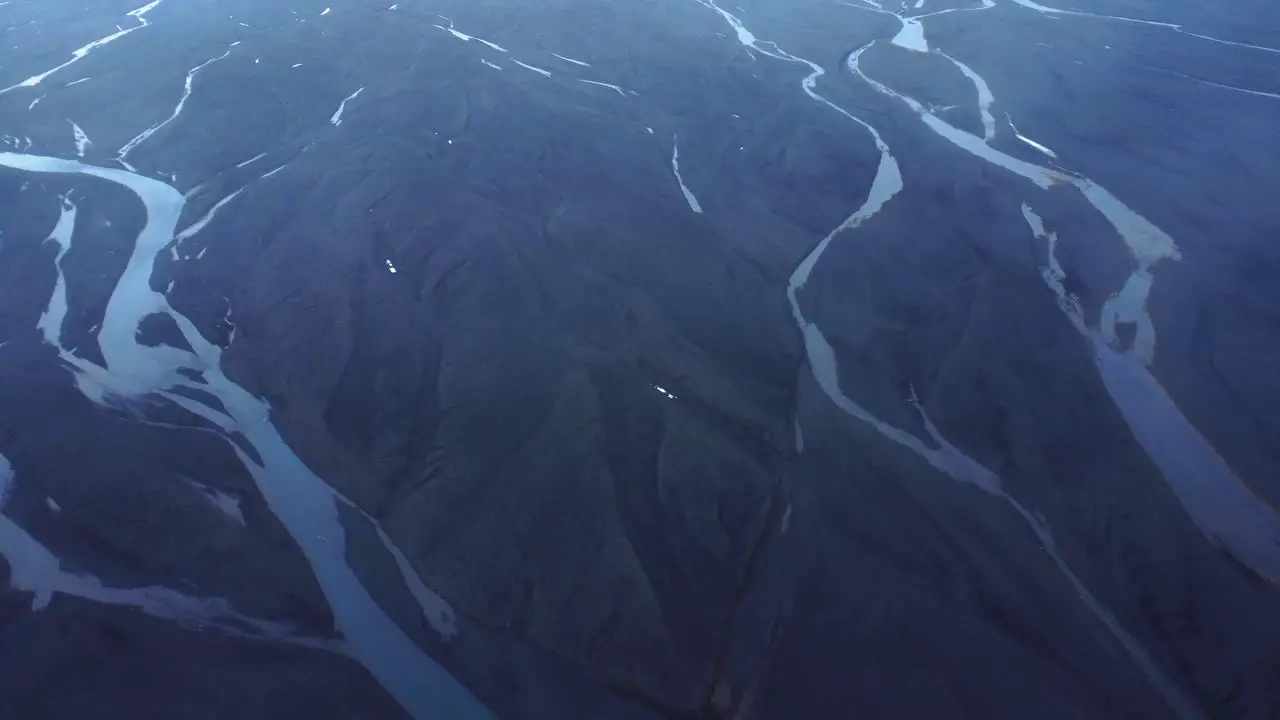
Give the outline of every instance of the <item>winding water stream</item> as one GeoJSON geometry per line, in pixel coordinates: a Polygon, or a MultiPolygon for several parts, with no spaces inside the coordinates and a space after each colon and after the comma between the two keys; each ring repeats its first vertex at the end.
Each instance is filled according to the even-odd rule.
{"type": "MultiPolygon", "coordinates": [[[[740,20],[711,0],[695,0],[719,13],[734,30],[741,45],[778,59],[805,64],[813,71],[801,83],[804,93],[869,129],[882,156],[866,200],[853,214],[824,237],[792,273],[787,292],[793,316],[802,333],[808,364],[822,390],[839,409],[876,429],[884,437],[914,452],[938,471],[959,482],[971,484],[1009,504],[1042,543],[1048,556],[1076,591],[1082,603],[1112,635],[1169,706],[1181,718],[1201,718],[1199,708],[1161,669],[1142,645],[1088,589],[1058,553],[1047,525],[1002,489],[1000,478],[945,439],[912,396],[934,447],[910,433],[882,421],[848,397],[840,386],[836,354],[818,326],[806,319],[796,295],[835,236],[855,228],[874,215],[903,188],[903,180],[897,163],[875,128],[816,93],[816,80],[826,72],[818,64],[785,52],[775,43],[759,40],[740,20]]],[[[969,67],[947,56],[975,86],[986,137],[972,136],[939,118],[914,99],[893,90],[865,75],[858,62],[863,53],[874,45],[874,41],[850,53],[845,63],[849,70],[879,92],[902,101],[935,133],[978,157],[1025,178],[1044,190],[1059,184],[1072,185],[1114,226],[1138,263],[1133,277],[1149,277],[1151,267],[1160,260],[1178,258],[1178,251],[1171,238],[1093,181],[1023,161],[992,148],[986,141],[996,134],[989,108],[995,100],[984,79],[969,67]]],[[[1111,314],[1138,325],[1137,337],[1126,352],[1110,351],[1111,361],[1098,361],[1103,375],[1115,378],[1119,367],[1135,369],[1146,375],[1145,365],[1154,353],[1155,338],[1145,306],[1149,284],[1132,279],[1111,301],[1111,314]]],[[[1170,413],[1181,419],[1172,403],[1157,404],[1149,381],[1146,385],[1109,381],[1105,384],[1146,450],[1155,458],[1161,449],[1143,440],[1144,435],[1160,435],[1153,421],[1170,413]]],[[[1238,556],[1259,560],[1257,550],[1268,538],[1275,517],[1256,511],[1260,501],[1228,492],[1227,507],[1255,509],[1247,515],[1255,522],[1238,556]]],[[[917,52],[928,52],[919,23],[908,24],[904,18],[904,27],[892,44],[917,52]]],[[[1206,519],[1202,513],[1195,519],[1222,524],[1238,519],[1239,513],[1214,514],[1206,519]]],[[[1199,436],[1184,418],[1176,429],[1199,436]]],[[[1202,439],[1188,446],[1191,454],[1209,445],[1202,439]]],[[[1223,531],[1224,540],[1240,540],[1240,534],[1223,531]]],[[[1215,468],[1207,460],[1194,466],[1199,470],[1215,468]]],[[[1182,477],[1165,475],[1174,486],[1182,477]]],[[[1113,326],[1108,341],[1116,341],[1113,326]]]]}
{"type": "MultiPolygon", "coordinates": [[[[66,159],[1,152],[0,165],[31,173],[59,173],[95,177],[123,186],[136,195],[146,208],[146,222],[138,235],[128,263],[110,297],[98,335],[105,368],[83,360],[58,345],[60,332],[53,323],[65,309],[65,295],[57,289],[42,322],[46,335],[73,367],[79,387],[90,399],[103,404],[117,403],[182,386],[196,387],[215,396],[226,410],[225,414],[184,397],[181,405],[222,427],[240,431],[261,458],[261,465],[235,448],[268,505],[303,551],[329,604],[348,649],[414,718],[489,718],[491,713],[463,686],[430,657],[378,605],[346,560],[345,534],[337,511],[338,496],[291,451],[269,419],[269,407],[225,376],[220,369],[221,350],[204,339],[189,320],[171,308],[164,295],[151,289],[150,280],[157,256],[171,241],[186,200],[180,192],[163,182],[123,170],[97,167],[66,159]],[[166,313],[177,323],[194,353],[163,346],[150,347],[137,343],[137,331],[143,318],[152,313],[166,313]],[[198,370],[208,383],[197,385],[179,373],[184,369],[198,370]]],[[[396,561],[432,625],[439,628],[442,613],[424,597],[425,587],[406,564],[396,561]]],[[[65,252],[70,246],[74,223],[74,208],[65,206],[54,234],[65,252]]],[[[8,524],[0,524],[0,533],[14,534],[8,524]]],[[[59,289],[66,288],[59,268],[59,289]]]]}
{"type": "MultiPolygon", "coordinates": [[[[147,213],[128,262],[109,299],[97,337],[105,364],[100,366],[76,356],[62,344],[61,329],[67,313],[67,286],[61,263],[76,239],[77,205],[67,197],[48,240],[57,244],[57,282],[37,329],[71,369],[80,391],[99,404],[117,404],[160,395],[211,423],[223,433],[242,433],[260,460],[232,445],[268,504],[303,552],[334,614],[342,642],[298,639],[287,626],[237,615],[223,600],[193,598],[165,588],[110,589],[91,576],[66,571],[54,554],[0,513],[0,549],[10,561],[12,585],[33,592],[37,608],[60,592],[131,607],[183,623],[211,624],[227,632],[270,637],[347,652],[356,658],[416,718],[488,718],[489,711],[418,646],[377,603],[349,563],[337,503],[350,504],[303,464],[270,421],[270,408],[221,373],[221,352],[150,286],[158,254],[199,233],[220,209],[246,189],[235,190],[180,233],[176,230],[186,199],[171,185],[133,172],[18,152],[2,152],[0,165],[28,173],[54,173],[92,177],[125,187],[142,201],[147,213]],[[156,312],[171,316],[193,350],[140,346],[136,334],[143,318],[156,312]],[[217,397],[217,409],[171,390],[192,387],[217,397]],[[207,383],[193,383],[182,371],[199,371],[207,383]]],[[[1092,180],[1016,158],[990,146],[998,131],[991,88],[975,70],[928,44],[923,19],[937,14],[996,8],[994,2],[909,16],[866,0],[870,10],[896,16],[902,27],[888,43],[913,52],[940,54],[973,84],[983,128],[981,137],[956,128],[914,99],[868,77],[858,62],[874,42],[849,54],[844,68],[878,92],[901,102],[938,136],[980,159],[1024,178],[1038,188],[1073,187],[1114,227],[1133,257],[1133,270],[1125,284],[1104,304],[1098,328],[1087,327],[1077,301],[1064,291],[1065,273],[1054,254],[1058,239],[1026,203],[1022,210],[1034,236],[1047,244],[1049,260],[1041,275],[1068,318],[1092,347],[1101,380],[1141,445],[1146,449],[1195,523],[1245,564],[1272,580],[1280,580],[1280,520],[1249,489],[1178,409],[1147,368],[1155,356],[1157,336],[1146,306],[1158,264],[1179,259],[1175,241],[1092,180]],[[1134,339],[1121,343],[1119,326],[1133,325],[1134,339]]],[[[863,202],[806,255],[790,276],[786,294],[816,383],[835,405],[950,478],[976,487],[1020,516],[1087,609],[1114,638],[1180,717],[1195,718],[1199,711],[1057,553],[1047,522],[1006,493],[1001,478],[946,440],[913,396],[926,438],[885,423],[849,398],[840,386],[836,354],[818,326],[806,318],[798,296],[831,243],[873,217],[904,188],[903,172],[875,126],[819,94],[816,85],[827,69],[755,36],[739,19],[712,0],[694,0],[722,17],[748,52],[808,68],[798,84],[803,93],[865,129],[879,152],[876,174],[863,202]]],[[[448,605],[425,585],[383,530],[370,520],[431,627],[447,637],[456,631],[448,605]]],[[[163,1],[156,0],[127,14],[137,23],[75,50],[69,61],[0,91],[33,87],[97,49],[150,24],[146,16],[163,1]]],[[[1174,24],[1053,9],[1027,0],[1013,0],[1025,12],[1111,19],[1151,26],[1220,43],[1269,52],[1278,50],[1191,33],[1174,24]]],[[[167,118],[149,127],[119,150],[117,161],[181,114],[199,72],[231,55],[231,48],[188,70],[183,93],[167,118]]],[[[457,30],[448,18],[440,30],[479,49],[508,54],[507,48],[457,30]]],[[[679,149],[673,140],[671,170],[692,212],[704,211],[680,174],[679,149]]],[[[16,479],[7,459],[0,456],[0,510],[16,479]]],[[[341,100],[328,123],[340,126],[347,103],[361,94],[362,87],[341,100]]],[[[92,141],[69,120],[81,158],[92,141]]],[[[1015,137],[1053,158],[1055,152],[1021,135],[1010,125],[1015,137]]],[[[552,71],[511,58],[512,62],[546,78],[552,71]]],[[[805,449],[798,416],[793,427],[797,452],[805,449]]],[[[625,96],[620,85],[578,78],[625,96]]],[[[549,53],[570,66],[591,67],[587,62],[549,53]]],[[[575,69],[556,64],[557,79],[575,69]]],[[[243,168],[266,155],[261,153],[237,165],[243,168]]]]}
{"type": "MultiPolygon", "coordinates": [[[[1103,383],[1136,438],[1159,469],[1192,520],[1208,536],[1221,543],[1238,560],[1272,582],[1280,582],[1280,516],[1252,492],[1180,410],[1147,369],[1155,356],[1156,334],[1147,307],[1156,265],[1163,261],[1175,261],[1182,257],[1172,237],[1120,201],[1114,194],[1092,180],[1028,163],[990,147],[985,140],[947,124],[914,99],[890,88],[864,74],[859,60],[874,42],[851,52],[845,63],[850,71],[881,93],[904,102],[933,132],[977,157],[1023,177],[1044,188],[1057,184],[1073,185],[1122,238],[1133,260],[1133,269],[1125,284],[1102,305],[1100,328],[1085,331],[1093,346],[1095,359],[1103,383]],[[1120,341],[1117,325],[1131,324],[1135,335],[1127,345],[1120,341]]],[[[1040,219],[1027,216],[1034,232],[1048,239],[1040,219]]],[[[1070,317],[1077,328],[1085,328],[1083,316],[1070,317]]]]}

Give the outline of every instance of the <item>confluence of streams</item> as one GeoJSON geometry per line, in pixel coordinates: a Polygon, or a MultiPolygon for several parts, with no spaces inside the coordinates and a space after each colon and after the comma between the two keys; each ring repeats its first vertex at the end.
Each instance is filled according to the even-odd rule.
{"type": "MultiPolygon", "coordinates": [[[[73,160],[0,151],[0,165],[24,172],[90,176],[128,188],[146,208],[146,221],[107,304],[98,335],[104,366],[80,359],[62,345],[60,328],[67,311],[67,289],[60,262],[73,243],[76,207],[67,197],[50,239],[59,243],[57,284],[37,328],[73,371],[79,389],[103,406],[159,394],[220,428],[225,438],[238,431],[260,457],[260,463],[230,442],[268,504],[300,547],[332,609],[344,646],[416,718],[487,718],[490,711],[433,660],[381,609],[347,562],[345,535],[336,504],[351,504],[305,467],[270,421],[270,407],[221,373],[221,349],[209,342],[149,284],[158,253],[200,230],[237,190],[184,232],[176,232],[186,199],[173,186],[135,172],[124,161],[129,151],[179,116],[199,71],[230,54],[230,49],[188,71],[183,94],[169,117],[147,128],[120,150],[117,159],[126,169],[103,168],[73,160]],[[137,331],[144,316],[165,313],[175,321],[192,350],[139,345],[137,331]],[[222,411],[170,391],[183,386],[215,395],[222,411]],[[181,370],[201,372],[206,383],[190,381],[181,370]]],[[[864,9],[896,16],[903,25],[891,44],[909,51],[939,54],[974,84],[984,130],[982,138],[953,127],[919,102],[865,75],[859,61],[875,41],[848,54],[844,69],[880,93],[901,102],[938,136],[980,159],[1020,176],[1040,188],[1072,186],[1109,222],[1126,243],[1136,265],[1129,279],[1104,305],[1099,328],[1087,327],[1077,300],[1064,292],[1064,273],[1054,254],[1058,240],[1026,201],[1020,207],[1033,236],[1047,244],[1048,262],[1041,275],[1068,319],[1092,347],[1100,378],[1133,432],[1198,526],[1244,563],[1272,581],[1280,580],[1280,520],[1235,474],[1179,410],[1148,370],[1157,340],[1146,305],[1157,264],[1180,258],[1171,237],[1089,179],[1019,160],[989,146],[997,131],[991,90],[979,74],[947,54],[929,49],[922,20],[935,14],[996,8],[995,0],[981,0],[981,7],[950,9],[908,17],[866,0],[864,9]],[[1134,340],[1121,350],[1115,327],[1126,322],[1137,328],[1134,340]]],[[[786,292],[815,380],[836,407],[914,453],[939,472],[985,491],[1021,517],[1086,607],[1123,647],[1134,663],[1180,718],[1199,718],[1200,712],[1106,607],[1093,596],[1058,553],[1047,523],[1004,491],[1002,479],[946,440],[914,396],[910,397],[933,444],[880,420],[849,398],[840,387],[834,351],[816,324],[805,319],[798,295],[832,240],[876,215],[904,186],[899,164],[875,127],[817,93],[817,82],[827,73],[820,65],[760,39],[714,0],[693,0],[720,15],[746,49],[809,69],[799,86],[806,95],[868,131],[881,157],[865,201],[817,244],[792,273],[786,292]]],[[[210,604],[160,587],[121,592],[60,571],[56,559],[0,514],[0,549],[26,548],[35,562],[14,566],[14,583],[35,589],[38,607],[56,590],[145,608],[164,605],[166,617],[202,619],[210,604]]],[[[452,633],[451,610],[420,581],[404,556],[379,528],[379,535],[432,628],[452,633]]],[[[136,24],[76,49],[68,61],[0,91],[0,95],[33,87],[101,47],[152,24],[146,16],[164,1],[155,0],[127,14],[136,24]]],[[[1205,40],[1268,53],[1278,50],[1200,35],[1173,24],[1052,9],[1027,0],[1012,0],[1025,9],[1047,15],[1094,17],[1158,27],[1205,40]]],[[[220,605],[221,616],[252,625],[264,634],[290,639],[288,627],[242,617],[220,605]]],[[[0,456],[0,505],[14,477],[8,461],[0,456]]],[[[702,210],[679,176],[677,147],[673,143],[672,168],[693,212],[702,210]]],[[[363,86],[343,100],[330,122],[339,126],[344,105],[363,91],[363,86]]],[[[1053,158],[1056,154],[1013,130],[1018,138],[1053,158]]],[[[328,648],[324,641],[292,638],[293,642],[328,648]]],[[[446,31],[466,41],[475,39],[451,28],[446,31]]],[[[235,633],[235,623],[220,623],[222,630],[235,633]]]]}

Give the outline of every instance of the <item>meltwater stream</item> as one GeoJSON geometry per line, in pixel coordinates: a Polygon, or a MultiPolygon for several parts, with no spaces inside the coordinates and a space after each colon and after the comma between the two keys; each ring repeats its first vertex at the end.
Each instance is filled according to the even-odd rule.
{"type": "Polygon", "coordinates": [[[42,83],[45,79],[61,70],[78,62],[96,49],[111,43],[120,38],[147,27],[151,24],[147,17],[149,13],[161,4],[164,0],[153,0],[147,4],[127,13],[127,17],[131,18],[135,24],[124,28],[117,25],[115,33],[93,41],[73,51],[71,59],[64,62],[46,71],[29,77],[13,85],[0,89],[0,94],[4,94],[19,88],[34,87],[42,83]]]}
{"type": "MultiPolygon", "coordinates": [[[[412,716],[421,720],[491,718],[491,713],[464,687],[432,659],[377,604],[347,561],[345,535],[337,510],[338,496],[292,452],[270,421],[268,405],[227,378],[220,369],[220,349],[204,339],[189,320],[170,307],[165,296],[151,289],[150,280],[157,255],[171,242],[186,199],[176,189],[160,181],[123,170],[97,167],[70,160],[0,151],[0,165],[25,172],[74,174],[100,178],[131,190],[146,207],[146,221],[135,242],[131,257],[108,301],[98,337],[105,368],[82,360],[58,345],[60,332],[53,323],[65,309],[65,287],[60,268],[58,287],[40,326],[73,369],[80,388],[89,398],[102,405],[160,393],[222,428],[240,432],[262,459],[260,464],[236,449],[268,505],[303,551],[329,604],[348,649],[412,716]],[[178,325],[194,353],[163,346],[147,347],[136,342],[141,320],[150,313],[167,313],[178,325]],[[197,386],[178,372],[186,367],[201,372],[208,381],[197,388],[216,396],[225,409],[223,413],[167,391],[173,386],[197,386]]],[[[430,594],[406,563],[396,561],[432,625],[440,629],[439,599],[430,594]]],[[[65,204],[55,235],[63,253],[70,246],[74,220],[73,206],[65,204]]],[[[394,557],[402,557],[383,536],[394,557]]]]}
{"type": "MultiPolygon", "coordinates": [[[[64,568],[56,555],[3,513],[5,501],[16,480],[14,470],[6,457],[0,454],[0,554],[9,565],[9,586],[32,594],[32,609],[40,610],[48,606],[55,594],[63,594],[86,599],[97,603],[135,608],[153,616],[192,628],[214,627],[227,634],[253,639],[269,638],[274,641],[342,652],[342,648],[330,640],[298,636],[292,627],[284,623],[262,620],[238,613],[223,598],[198,598],[161,586],[120,588],[107,585],[95,576],[81,572],[72,572],[64,568]]],[[[51,509],[58,505],[50,501],[51,509]]]]}
{"type": "Polygon", "coordinates": [[[1104,328],[1089,329],[1078,301],[1065,291],[1065,274],[1055,254],[1059,239],[1026,202],[1021,211],[1034,237],[1046,243],[1047,263],[1040,274],[1073,326],[1091,343],[1101,379],[1137,439],[1155,463],[1194,522],[1216,542],[1222,543],[1238,560],[1273,581],[1280,579],[1280,518],[1238,478],[1223,459],[1184,416],[1167,393],[1144,366],[1114,348],[1104,328]]]}
{"type": "MultiPolygon", "coordinates": [[[[1059,571],[1073,588],[1081,602],[1120,645],[1136,667],[1177,716],[1185,720],[1195,720],[1202,717],[1197,705],[1169,678],[1141,644],[1091,592],[1058,553],[1047,524],[1002,489],[1001,478],[945,439],[913,395],[909,401],[919,412],[931,443],[879,419],[845,394],[840,385],[836,354],[818,326],[805,318],[798,297],[821,256],[836,237],[859,226],[873,216],[903,188],[903,178],[895,158],[875,127],[816,93],[816,82],[826,71],[818,64],[782,50],[775,42],[760,40],[735,16],[717,5],[714,0],[695,0],[718,13],[734,29],[740,44],[767,56],[808,66],[811,72],[800,81],[804,93],[864,127],[870,133],[880,154],[880,162],[866,199],[848,218],[826,235],[799,264],[790,277],[787,293],[794,319],[801,332],[808,364],[820,388],[835,405],[852,417],[871,426],[885,438],[907,448],[939,472],[956,481],[973,485],[1010,506],[1027,524],[1059,571]]],[[[1021,170],[1044,187],[1060,181],[1069,182],[1071,177],[1024,163],[1021,170]]],[[[796,447],[802,452],[803,438],[796,420],[796,447]]],[[[921,51],[921,43],[907,42],[907,49],[921,51]]],[[[981,139],[973,138],[980,147],[991,149],[981,139]]],[[[979,88],[980,103],[990,104],[979,88]]]]}
{"type": "MultiPolygon", "coordinates": [[[[1093,345],[1095,359],[1103,384],[1133,433],[1194,522],[1209,538],[1221,543],[1232,556],[1272,582],[1280,582],[1280,516],[1252,492],[1178,408],[1147,368],[1155,356],[1156,334],[1146,305],[1158,263],[1180,259],[1180,252],[1170,236],[1092,180],[1019,160],[990,146],[986,141],[944,122],[915,99],[894,90],[864,74],[859,59],[875,42],[851,52],[845,63],[849,71],[883,94],[900,100],[939,136],[985,161],[1023,177],[1045,189],[1055,185],[1072,185],[1108,222],[1125,243],[1134,267],[1124,286],[1103,304],[1099,327],[1095,330],[1085,329],[1083,316],[1074,312],[1060,291],[1061,267],[1054,270],[1058,283],[1049,285],[1059,296],[1059,304],[1078,328],[1082,328],[1093,345]],[[1136,332],[1126,347],[1120,340],[1117,325],[1130,324],[1136,332]]],[[[1024,214],[1036,235],[1055,245],[1058,239],[1047,234],[1038,218],[1025,207],[1024,214]]]]}

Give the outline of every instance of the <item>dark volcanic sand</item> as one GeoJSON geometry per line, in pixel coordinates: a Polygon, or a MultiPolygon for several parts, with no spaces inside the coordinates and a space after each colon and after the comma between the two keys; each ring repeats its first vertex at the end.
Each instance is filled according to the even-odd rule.
{"type": "Polygon", "coordinates": [[[1049,7],[1025,0],[741,0],[160,1],[150,4],[0,1],[0,718],[735,718],[1271,718],[1280,716],[1280,517],[1280,244],[1280,8],[1270,1],[1086,0],[1049,7]]]}

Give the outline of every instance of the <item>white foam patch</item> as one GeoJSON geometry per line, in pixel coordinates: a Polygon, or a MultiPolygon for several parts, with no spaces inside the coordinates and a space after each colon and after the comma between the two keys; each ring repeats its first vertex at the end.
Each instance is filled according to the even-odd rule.
{"type": "Polygon", "coordinates": [[[73,121],[67,120],[72,127],[76,151],[78,157],[84,157],[86,150],[92,143],[85,132],[73,121]]]}
{"type": "Polygon", "coordinates": [[[624,97],[626,97],[625,91],[619,86],[607,83],[583,79],[579,79],[579,82],[592,85],[608,88],[613,90],[624,97]]]}
{"type": "Polygon", "coordinates": [[[513,62],[518,65],[525,68],[547,77],[551,77],[552,73],[550,71],[513,59],[513,62]]]}
{"type": "Polygon", "coordinates": [[[447,18],[441,17],[449,23],[448,27],[443,26],[436,24],[435,27],[445,31],[457,38],[467,42],[475,41],[485,45],[496,51],[507,53],[507,49],[487,40],[461,32],[455,29],[453,21],[447,18]]]}
{"type": "Polygon", "coordinates": [[[341,124],[346,105],[350,101],[358,97],[363,91],[365,87],[361,87],[343,99],[335,112],[330,119],[331,124],[338,126],[341,124]]]}
{"type": "Polygon", "coordinates": [[[924,32],[923,25],[915,18],[900,18],[903,26],[891,41],[893,45],[917,52],[929,52],[929,47],[924,32]]]}
{"type": "Polygon", "coordinates": [[[590,67],[590,64],[586,62],[561,55],[557,53],[552,52],[550,54],[557,58],[570,63],[584,67],[590,67]]]}
{"type": "Polygon", "coordinates": [[[1022,142],[1033,148],[1052,159],[1056,159],[1057,155],[1055,152],[1046,146],[1035,141],[1019,133],[1015,133],[1015,137],[1022,142]]]}
{"type": "Polygon", "coordinates": [[[236,168],[242,168],[247,166],[260,159],[267,154],[264,152],[256,155],[246,160],[236,164],[236,168]]]}
{"type": "Polygon", "coordinates": [[[678,140],[673,143],[673,151],[671,161],[672,170],[684,197],[691,210],[696,213],[701,214],[703,211],[695,195],[686,185],[681,175],[679,167],[679,155],[678,140]]]}

